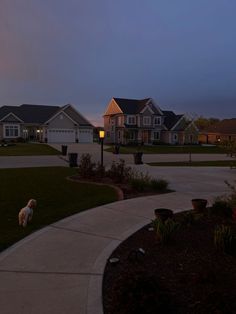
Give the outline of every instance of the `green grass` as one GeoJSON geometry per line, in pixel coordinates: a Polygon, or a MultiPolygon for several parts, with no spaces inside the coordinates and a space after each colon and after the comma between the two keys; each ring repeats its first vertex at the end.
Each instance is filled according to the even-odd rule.
{"type": "Polygon", "coordinates": [[[57,155],[61,153],[57,150],[46,144],[38,143],[16,143],[16,144],[12,146],[8,146],[4,147],[0,146],[0,156],[23,156],[42,155],[57,155]]]}
{"type": "MultiPolygon", "coordinates": [[[[141,151],[146,154],[186,154],[192,152],[190,153],[197,154],[225,154],[226,150],[221,147],[217,146],[210,146],[190,145],[180,146],[170,145],[172,146],[166,145],[155,145],[151,146],[121,146],[120,149],[120,153],[123,154],[129,154],[137,152],[137,150],[141,151]]],[[[106,149],[106,151],[113,152],[114,149],[111,145],[110,147],[106,149]]]]}
{"type": "Polygon", "coordinates": [[[148,163],[148,165],[153,166],[166,166],[181,167],[185,166],[194,167],[229,167],[233,166],[236,167],[236,161],[220,160],[218,161],[197,161],[187,162],[183,161],[179,162],[154,162],[148,163]]]}
{"type": "Polygon", "coordinates": [[[70,215],[104,204],[117,200],[116,192],[111,187],[67,181],[66,177],[76,173],[75,168],[54,167],[52,168],[36,168],[14,169],[0,169],[0,212],[1,216],[0,225],[0,251],[4,249],[28,235],[34,231],[70,215]],[[35,198],[38,204],[35,210],[32,222],[25,228],[18,226],[18,213],[21,208],[25,206],[27,202],[31,198],[35,198]]]}

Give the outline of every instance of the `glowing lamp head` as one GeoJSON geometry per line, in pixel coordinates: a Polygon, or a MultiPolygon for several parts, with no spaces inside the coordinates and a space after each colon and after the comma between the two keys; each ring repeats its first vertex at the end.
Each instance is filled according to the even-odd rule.
{"type": "Polygon", "coordinates": [[[100,139],[104,139],[105,135],[105,131],[101,130],[99,132],[99,137],[100,139]]]}

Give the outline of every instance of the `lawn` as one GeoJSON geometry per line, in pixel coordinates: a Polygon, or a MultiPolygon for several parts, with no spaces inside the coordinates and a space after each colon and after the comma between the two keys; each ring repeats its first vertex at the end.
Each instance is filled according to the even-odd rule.
{"type": "Polygon", "coordinates": [[[184,161],[176,162],[154,162],[148,163],[148,165],[153,166],[166,166],[181,167],[185,166],[194,167],[233,167],[231,166],[236,167],[236,161],[220,160],[216,161],[196,161],[188,162],[184,161]]]}
{"type": "Polygon", "coordinates": [[[104,204],[115,201],[117,198],[116,192],[111,187],[73,182],[65,178],[76,173],[74,168],[55,167],[47,168],[4,169],[0,169],[0,210],[1,214],[0,227],[0,251],[4,249],[28,235],[34,231],[70,215],[104,204]],[[31,198],[35,198],[39,204],[34,211],[33,222],[24,228],[18,226],[18,213],[21,208],[25,206],[27,202],[31,198]]]}
{"type": "Polygon", "coordinates": [[[38,143],[15,143],[17,144],[6,146],[0,146],[0,156],[24,156],[43,155],[57,155],[61,153],[57,150],[46,144],[38,143]]]}
{"type": "MultiPolygon", "coordinates": [[[[188,153],[197,154],[225,154],[226,152],[227,151],[223,148],[218,146],[211,146],[189,145],[181,146],[173,145],[155,145],[151,146],[121,146],[120,149],[120,154],[129,154],[134,153],[138,151],[141,151],[146,154],[184,154],[188,153]]],[[[109,148],[105,149],[105,150],[109,152],[113,152],[115,147],[111,146],[109,148]]]]}

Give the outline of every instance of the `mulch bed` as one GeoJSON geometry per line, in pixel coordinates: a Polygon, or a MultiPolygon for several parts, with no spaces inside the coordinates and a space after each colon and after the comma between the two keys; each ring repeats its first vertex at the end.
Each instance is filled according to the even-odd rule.
{"type": "MultiPolygon", "coordinates": [[[[231,314],[236,313],[236,256],[225,254],[216,250],[213,238],[215,226],[222,223],[222,218],[206,215],[199,215],[199,219],[192,224],[183,226],[176,233],[172,241],[164,245],[160,244],[154,231],[149,231],[150,225],[144,227],[125,241],[115,250],[110,258],[119,258],[119,262],[113,264],[108,261],[105,269],[103,283],[104,314],[162,314],[166,313],[183,314],[231,314]],[[145,254],[140,251],[140,247],[144,250],[145,254]]],[[[184,213],[174,215],[175,221],[182,221],[184,213]]],[[[230,223],[236,232],[235,223],[230,223]]]]}
{"type": "Polygon", "coordinates": [[[68,179],[81,182],[87,182],[97,184],[103,184],[112,186],[113,188],[117,190],[118,198],[120,200],[124,199],[128,199],[145,196],[155,195],[173,192],[172,190],[168,189],[164,191],[159,191],[161,192],[146,190],[142,191],[138,191],[134,189],[126,182],[121,183],[117,182],[114,182],[111,178],[107,177],[100,177],[98,180],[96,177],[86,178],[87,179],[82,178],[78,175],[74,175],[69,177],[68,178],[68,179]]]}

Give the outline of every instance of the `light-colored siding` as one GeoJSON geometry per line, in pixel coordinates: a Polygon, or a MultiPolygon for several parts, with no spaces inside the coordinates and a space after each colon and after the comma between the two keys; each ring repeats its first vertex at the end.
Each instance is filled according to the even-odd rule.
{"type": "Polygon", "coordinates": [[[74,129],[75,127],[73,121],[67,117],[67,116],[62,113],[61,113],[52,120],[50,122],[48,126],[48,128],[69,129],[74,129]],[[61,118],[62,117],[64,118],[61,118]]]}
{"type": "Polygon", "coordinates": [[[108,105],[107,109],[106,110],[104,115],[110,115],[122,113],[121,109],[120,108],[116,103],[113,98],[108,105]]]}
{"type": "Polygon", "coordinates": [[[14,122],[19,123],[20,120],[15,117],[15,116],[11,114],[9,115],[3,120],[0,120],[5,123],[10,122],[14,122]]]}

